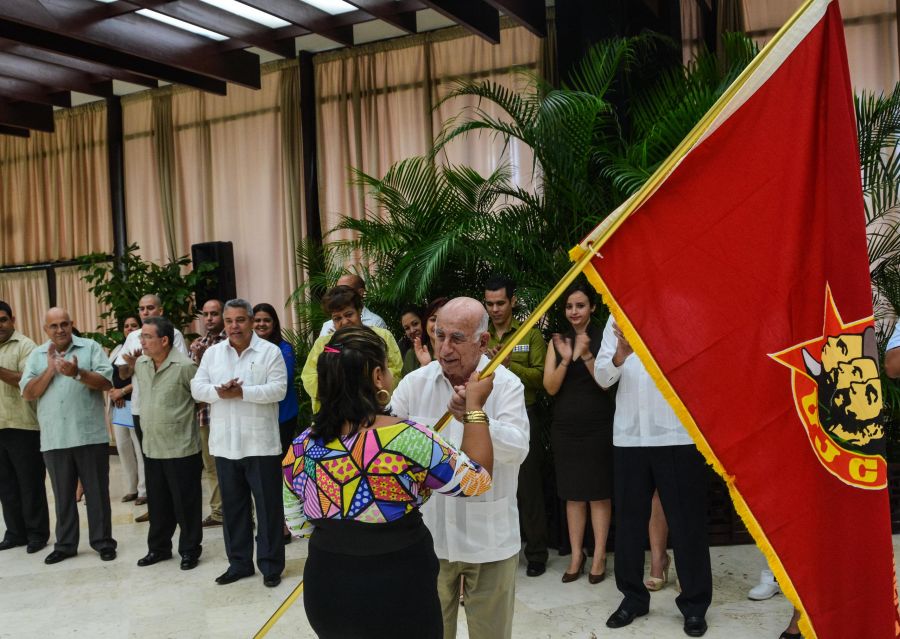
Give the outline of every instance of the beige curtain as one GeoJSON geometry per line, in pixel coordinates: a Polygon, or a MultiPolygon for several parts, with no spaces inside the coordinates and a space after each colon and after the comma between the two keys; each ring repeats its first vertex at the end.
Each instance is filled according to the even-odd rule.
{"type": "MultiPolygon", "coordinates": [[[[491,45],[461,29],[457,28],[319,55],[315,58],[319,161],[319,194],[323,232],[331,230],[344,215],[359,218],[371,207],[362,188],[349,184],[351,167],[380,178],[393,163],[412,156],[426,153],[448,117],[457,114],[472,102],[457,100],[440,106],[433,112],[434,105],[450,91],[455,81],[465,79],[489,79],[519,89],[526,83],[520,70],[538,71],[543,55],[543,42],[523,28],[512,26],[504,19],[500,45],[491,45]]],[[[516,145],[504,152],[501,144],[485,137],[473,136],[449,147],[443,159],[455,163],[464,162],[485,173],[493,170],[502,162],[510,162],[523,183],[531,181],[531,157],[516,145]]]]}
{"type": "MultiPolygon", "coordinates": [[[[844,22],[844,28],[851,78],[854,90],[887,91],[891,90],[900,77],[898,64],[897,25],[896,0],[841,0],[840,7],[844,22]]],[[[767,42],[795,11],[802,4],[801,0],[744,0],[747,17],[746,25],[749,33],[761,43],[767,42]]]]}
{"type": "MultiPolygon", "coordinates": [[[[281,310],[298,282],[293,258],[298,232],[302,225],[301,194],[295,182],[289,190],[285,182],[299,179],[299,167],[288,164],[300,151],[285,152],[284,145],[299,145],[299,123],[286,135],[283,131],[282,105],[285,100],[297,100],[284,92],[285,74],[296,74],[296,60],[267,64],[263,69],[261,90],[255,91],[230,85],[227,98],[182,88],[166,88],[123,102],[126,126],[126,186],[128,193],[128,241],[140,243],[142,258],[162,262],[172,256],[188,255],[192,244],[210,241],[232,241],[234,248],[237,294],[253,303],[268,302],[281,310]]],[[[283,326],[292,327],[295,321],[286,311],[281,318],[283,326]]]]}
{"type": "MultiPolygon", "coordinates": [[[[486,81],[500,85],[517,92],[525,92],[533,81],[532,77],[538,72],[543,51],[543,41],[522,27],[503,29],[500,45],[492,45],[478,36],[468,36],[434,42],[431,46],[431,72],[434,102],[438,105],[433,113],[434,129],[439,132],[450,119],[477,107],[491,116],[508,122],[509,116],[492,104],[471,98],[444,99],[460,81],[486,81]]],[[[442,158],[450,164],[462,164],[472,167],[483,175],[489,174],[502,164],[508,164],[512,172],[513,181],[523,187],[530,190],[535,177],[533,173],[533,154],[525,144],[514,140],[506,147],[502,141],[483,134],[471,134],[456,139],[443,149],[442,158]]]]}
{"type": "Polygon", "coordinates": [[[43,330],[44,316],[49,307],[49,294],[46,270],[40,270],[0,273],[0,299],[8,303],[11,307],[16,320],[16,328],[39,344],[47,340],[43,330]]]}
{"type": "Polygon", "coordinates": [[[69,259],[92,252],[111,252],[113,244],[109,195],[106,141],[106,106],[102,102],[71,109],[58,110],[55,115],[55,134],[33,132],[30,138],[0,137],[0,217],[3,221],[3,232],[0,236],[0,265],[26,264],[69,259]]]}
{"type": "MultiPolygon", "coordinates": [[[[102,307],[88,289],[89,285],[83,278],[84,272],[76,266],[71,267],[55,268],[57,306],[67,309],[75,327],[81,331],[95,332],[101,325],[100,314],[108,308],[102,307]]],[[[102,331],[114,327],[114,320],[104,325],[102,331]]]]}
{"type": "Polygon", "coordinates": [[[425,45],[421,38],[416,46],[399,47],[397,43],[357,48],[315,57],[315,83],[317,95],[317,140],[321,215],[323,232],[331,230],[344,214],[361,219],[367,206],[362,188],[349,185],[352,167],[371,175],[382,176],[391,164],[403,158],[425,153],[431,141],[429,93],[426,89],[425,45]]]}

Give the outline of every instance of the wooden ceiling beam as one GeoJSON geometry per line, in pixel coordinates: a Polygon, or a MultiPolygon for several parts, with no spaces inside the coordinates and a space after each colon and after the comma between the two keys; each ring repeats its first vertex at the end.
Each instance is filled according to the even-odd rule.
{"type": "Polygon", "coordinates": [[[0,54],[0,75],[41,85],[56,90],[75,91],[100,97],[109,97],[112,93],[111,81],[108,85],[103,83],[103,78],[88,75],[66,67],[22,57],[5,52],[0,54]]]}
{"type": "Polygon", "coordinates": [[[67,91],[58,91],[52,88],[22,79],[0,75],[0,98],[12,101],[24,101],[62,107],[72,107],[71,94],[67,91]]]}
{"type": "Polygon", "coordinates": [[[547,33],[546,7],[545,0],[485,0],[491,5],[505,14],[526,28],[538,37],[546,37],[547,33]]]}
{"type": "Polygon", "coordinates": [[[337,17],[315,7],[296,0],[240,0],[245,4],[278,17],[286,21],[328,38],[346,46],[353,46],[353,38],[352,25],[341,25],[337,17]]]}
{"type": "Polygon", "coordinates": [[[95,76],[111,78],[150,88],[157,88],[160,84],[156,79],[148,76],[140,75],[111,66],[88,61],[25,45],[8,40],[0,40],[0,50],[22,57],[67,67],[95,76]]]}
{"type": "Polygon", "coordinates": [[[28,102],[14,102],[0,101],[0,124],[18,128],[36,130],[50,133],[54,132],[53,106],[28,102]]]}
{"type": "Polygon", "coordinates": [[[162,3],[158,0],[130,0],[126,2],[119,0],[116,5],[134,5],[140,8],[151,9],[159,13],[227,36],[245,47],[256,47],[286,58],[293,58],[296,52],[293,38],[276,39],[272,37],[273,30],[257,23],[213,6],[198,0],[184,0],[162,3]]]}
{"type": "Polygon", "coordinates": [[[22,128],[3,125],[0,125],[0,135],[4,135],[25,138],[30,138],[30,130],[22,128]]]}
{"type": "Polygon", "coordinates": [[[95,4],[92,0],[18,0],[12,3],[0,3],[0,36],[26,44],[91,61],[120,67],[133,72],[224,94],[224,82],[231,82],[252,88],[260,88],[259,57],[246,51],[217,51],[214,41],[139,15],[129,14],[96,22],[73,29],[69,23],[95,4]]]}
{"type": "Polygon", "coordinates": [[[499,12],[482,0],[423,0],[424,4],[457,23],[464,26],[475,34],[494,44],[498,44],[500,40],[499,12]]]}
{"type": "Polygon", "coordinates": [[[384,2],[384,0],[347,0],[348,3],[369,14],[375,18],[379,19],[409,34],[413,34],[417,32],[417,27],[416,14],[415,10],[407,11],[398,13],[391,5],[398,4],[395,2],[384,2]]]}

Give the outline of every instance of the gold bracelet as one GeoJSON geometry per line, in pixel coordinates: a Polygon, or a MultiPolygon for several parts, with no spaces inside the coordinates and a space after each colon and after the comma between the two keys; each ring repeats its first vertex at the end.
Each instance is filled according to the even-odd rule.
{"type": "Polygon", "coordinates": [[[489,420],[487,415],[484,411],[478,410],[471,411],[465,411],[463,417],[463,423],[475,423],[488,424],[489,420]]]}

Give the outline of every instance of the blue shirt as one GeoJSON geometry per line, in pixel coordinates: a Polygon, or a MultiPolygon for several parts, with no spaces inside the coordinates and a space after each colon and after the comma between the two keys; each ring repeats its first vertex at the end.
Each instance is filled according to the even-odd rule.
{"type": "Polygon", "coordinates": [[[890,338],[888,342],[885,350],[888,351],[894,348],[900,347],[900,321],[898,321],[896,325],[893,333],[890,338]]]}
{"type": "Polygon", "coordinates": [[[299,412],[299,404],[295,382],[295,355],[292,347],[289,342],[282,340],[280,347],[285,363],[287,371],[287,393],[284,399],[279,402],[279,424],[296,417],[299,412]]]}

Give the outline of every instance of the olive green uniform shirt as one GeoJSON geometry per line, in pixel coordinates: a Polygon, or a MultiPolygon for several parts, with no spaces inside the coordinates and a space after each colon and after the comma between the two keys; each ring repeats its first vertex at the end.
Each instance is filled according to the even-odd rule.
{"type": "Polygon", "coordinates": [[[186,355],[173,348],[157,369],[150,356],[140,356],[135,365],[134,378],[140,389],[140,423],[143,434],[142,448],[146,456],[153,459],[169,459],[186,457],[200,452],[200,438],[196,415],[195,403],[191,393],[191,382],[198,368],[186,355]]]}
{"type": "MultiPolygon", "coordinates": [[[[526,406],[532,406],[536,401],[538,393],[543,390],[543,374],[547,347],[539,330],[532,327],[525,336],[514,348],[507,368],[523,382],[526,406]]],[[[522,323],[513,318],[509,328],[502,339],[498,340],[493,322],[490,323],[488,349],[492,349],[497,346],[506,344],[522,323]]]]}
{"type": "MultiPolygon", "coordinates": [[[[106,425],[104,392],[91,389],[81,382],[61,374],[56,374],[41,397],[37,401],[37,416],[40,426],[41,452],[87,445],[110,443],[106,425]]],[[[107,356],[97,342],[73,335],[69,349],[61,356],[70,361],[77,356],[79,369],[96,373],[111,381],[112,377],[112,367],[107,356]]],[[[22,391],[31,380],[43,374],[47,367],[49,340],[33,350],[27,360],[19,386],[22,391]]]]}
{"type": "MultiPolygon", "coordinates": [[[[28,402],[23,399],[19,390],[4,382],[0,382],[0,429],[39,430],[35,406],[34,402],[28,402]]],[[[33,341],[19,332],[14,330],[9,339],[0,345],[0,367],[20,373],[24,371],[25,365],[29,355],[36,347],[33,341]]]]}

